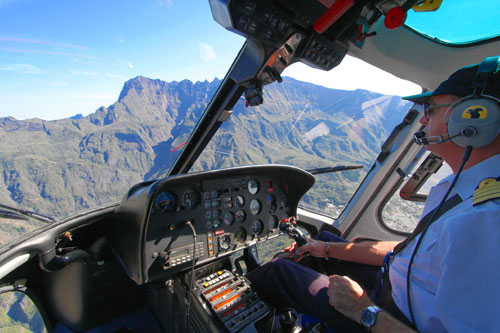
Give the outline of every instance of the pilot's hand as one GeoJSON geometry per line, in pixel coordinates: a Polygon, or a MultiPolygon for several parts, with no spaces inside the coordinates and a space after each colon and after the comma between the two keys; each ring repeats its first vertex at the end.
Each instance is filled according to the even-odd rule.
{"type": "Polygon", "coordinates": [[[289,246],[284,249],[284,251],[289,253],[290,255],[291,256],[295,250],[296,246],[297,248],[297,243],[295,242],[293,243],[289,246]]]}
{"type": "Polygon", "coordinates": [[[359,323],[361,311],[368,306],[373,305],[373,303],[361,286],[355,281],[346,276],[333,275],[329,277],[330,283],[327,294],[329,297],[329,304],[346,316],[359,323]]]}
{"type": "Polygon", "coordinates": [[[325,242],[312,239],[308,238],[307,243],[302,246],[298,246],[295,242],[291,247],[290,245],[289,255],[291,257],[293,257],[296,262],[300,261],[303,257],[307,255],[311,255],[317,257],[325,257],[326,249],[325,242]]]}

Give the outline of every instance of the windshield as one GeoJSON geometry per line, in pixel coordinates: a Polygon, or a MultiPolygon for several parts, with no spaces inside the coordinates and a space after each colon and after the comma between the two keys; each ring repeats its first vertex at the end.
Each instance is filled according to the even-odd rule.
{"type": "MultiPolygon", "coordinates": [[[[297,166],[307,170],[326,167],[353,166],[359,165],[363,168],[317,175],[315,185],[302,199],[301,206],[333,217],[337,217],[366,174],[380,151],[381,146],[391,131],[401,120],[408,110],[410,104],[399,97],[360,89],[356,90],[333,89],[284,77],[283,83],[265,87],[264,104],[257,107],[246,107],[243,99],[233,109],[232,117],[223,124],[192,169],[196,171],[245,165],[274,163],[297,166]]],[[[384,82],[388,85],[394,85],[401,80],[395,78],[384,82]]],[[[343,65],[337,70],[342,70],[343,65]]]]}
{"type": "MultiPolygon", "coordinates": [[[[61,220],[72,215],[118,203],[130,187],[139,182],[164,177],[178,156],[244,42],[242,37],[229,32],[213,21],[208,1],[197,1],[194,7],[190,2],[153,0],[123,4],[120,0],[75,2],[39,0],[30,2],[10,1],[0,3],[0,117],[1,204],[32,211],[61,220]]],[[[294,64],[283,73],[285,80],[264,87],[264,105],[246,108],[243,97],[190,171],[207,170],[242,165],[276,163],[294,165],[305,169],[359,165],[364,168],[317,176],[316,187],[303,198],[302,206],[334,216],[338,215],[372,164],[384,139],[405,113],[409,105],[398,97],[420,92],[420,87],[401,80],[347,56],[340,66],[329,72],[314,70],[302,64],[294,64]]],[[[0,218],[0,245],[47,223],[28,217],[13,219],[4,214],[0,218]]]]}
{"type": "MultiPolygon", "coordinates": [[[[175,159],[244,42],[242,37],[229,33],[212,19],[208,1],[197,1],[196,6],[184,1],[162,1],[154,0],[125,3],[121,1],[0,1],[0,159],[1,163],[0,204],[36,211],[60,220],[74,214],[118,203],[129,188],[136,183],[165,175],[175,159]]],[[[12,219],[5,212],[0,219],[0,244],[45,224],[32,218],[12,219]]]]}

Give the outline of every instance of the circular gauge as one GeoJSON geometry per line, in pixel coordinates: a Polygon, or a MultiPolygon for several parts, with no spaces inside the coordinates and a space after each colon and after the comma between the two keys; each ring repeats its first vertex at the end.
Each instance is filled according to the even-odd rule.
{"type": "Polygon", "coordinates": [[[270,210],[276,210],[277,206],[277,201],[274,195],[270,194],[269,194],[266,199],[266,202],[270,210]]]}
{"type": "Polygon", "coordinates": [[[224,214],[223,220],[224,224],[228,225],[228,226],[233,224],[234,222],[235,217],[233,213],[232,212],[228,212],[224,214]]]}
{"type": "Polygon", "coordinates": [[[155,204],[157,208],[163,211],[170,211],[174,210],[176,206],[177,200],[174,194],[170,192],[163,192],[159,193],[156,199],[155,204]]]}
{"type": "Polygon", "coordinates": [[[239,244],[243,244],[246,240],[247,236],[247,232],[245,228],[241,227],[240,227],[235,234],[234,238],[235,242],[239,244]]]}
{"type": "Polygon", "coordinates": [[[250,203],[250,212],[254,215],[256,215],[260,213],[262,207],[260,201],[257,199],[253,199],[250,203]]]}
{"type": "Polygon", "coordinates": [[[208,230],[209,228],[209,230],[213,228],[213,224],[212,221],[211,222],[210,220],[206,222],[206,226],[208,230]]]}
{"type": "Polygon", "coordinates": [[[241,223],[245,221],[246,215],[245,211],[243,210],[238,210],[235,214],[235,218],[238,223],[241,223]]]}
{"type": "Polygon", "coordinates": [[[242,208],[244,206],[245,200],[243,196],[239,195],[235,198],[234,202],[235,206],[239,208],[242,208]]]}
{"type": "Polygon", "coordinates": [[[181,201],[182,206],[186,207],[187,208],[196,208],[201,202],[201,194],[198,190],[194,189],[188,189],[182,194],[181,201]]]}
{"type": "Polygon", "coordinates": [[[268,223],[268,228],[270,229],[274,229],[278,227],[278,219],[275,215],[271,215],[269,218],[268,223]]]}
{"type": "Polygon", "coordinates": [[[212,217],[215,218],[219,218],[221,215],[222,214],[221,210],[217,209],[216,209],[212,211],[212,217]]]}
{"type": "Polygon", "coordinates": [[[253,195],[257,193],[258,193],[260,186],[258,181],[253,179],[251,179],[248,181],[248,185],[247,185],[249,193],[253,195]]]}
{"type": "Polygon", "coordinates": [[[218,245],[219,251],[223,252],[227,251],[230,247],[231,243],[231,239],[229,235],[225,234],[227,235],[221,235],[218,239],[218,245]]]}
{"type": "Polygon", "coordinates": [[[213,222],[213,227],[215,228],[219,227],[222,223],[223,222],[219,219],[215,219],[213,222]]]}
{"type": "Polygon", "coordinates": [[[253,235],[258,235],[262,233],[264,226],[262,221],[260,220],[256,220],[252,223],[251,228],[253,235]]]}

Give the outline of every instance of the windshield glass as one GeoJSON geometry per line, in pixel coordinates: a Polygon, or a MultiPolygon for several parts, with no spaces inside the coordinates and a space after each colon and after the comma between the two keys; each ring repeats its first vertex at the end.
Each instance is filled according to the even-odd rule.
{"type": "Polygon", "coordinates": [[[296,64],[285,70],[282,84],[274,83],[264,87],[264,103],[256,107],[247,107],[243,98],[236,105],[230,118],[224,123],[193,167],[191,171],[197,171],[256,164],[283,164],[295,166],[308,170],[327,167],[358,166],[363,168],[317,175],[314,187],[302,198],[301,207],[334,217],[339,215],[379,154],[381,146],[392,130],[403,118],[411,104],[395,94],[420,90],[418,87],[352,58],[348,57],[343,63],[325,75],[321,71],[310,69],[304,65],[296,64]],[[359,86],[364,85],[364,89],[354,89],[346,78],[357,72],[362,73],[359,77],[350,78],[359,86]],[[312,83],[300,81],[286,75],[307,78],[312,83]]]}
{"type": "MultiPolygon", "coordinates": [[[[37,0],[32,2],[10,1],[0,3],[0,173],[1,204],[36,212],[60,220],[78,213],[117,204],[131,186],[139,182],[164,177],[178,156],[244,42],[242,37],[227,31],[213,20],[208,1],[198,1],[194,7],[190,2],[150,0],[125,4],[119,0],[74,2],[37,0]]],[[[303,199],[301,206],[337,216],[373,162],[384,139],[406,112],[407,104],[398,97],[418,93],[420,88],[347,56],[340,66],[329,72],[318,71],[297,63],[284,71],[285,81],[281,84],[275,83],[264,87],[264,105],[246,108],[242,99],[190,171],[254,164],[281,163],[308,169],[360,165],[362,169],[318,175],[315,187],[303,199]]],[[[0,218],[0,245],[47,223],[26,216],[15,218],[5,212],[0,218]]]]}
{"type": "MultiPolygon", "coordinates": [[[[244,42],[242,37],[228,32],[213,20],[208,1],[197,1],[194,7],[191,2],[151,0],[125,3],[117,0],[63,1],[0,1],[0,168],[0,203],[14,207],[35,211],[60,219],[78,213],[118,203],[129,188],[136,183],[166,175],[169,169],[244,42]]],[[[27,217],[14,219],[5,213],[0,218],[0,244],[45,224],[27,217]]]]}

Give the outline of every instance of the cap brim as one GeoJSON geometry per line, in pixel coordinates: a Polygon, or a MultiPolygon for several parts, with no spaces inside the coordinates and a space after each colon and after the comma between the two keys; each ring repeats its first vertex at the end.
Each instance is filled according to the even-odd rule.
{"type": "Polygon", "coordinates": [[[431,91],[429,91],[421,94],[403,97],[402,98],[402,99],[411,101],[417,104],[422,104],[428,101],[428,99],[432,96],[433,92],[431,91]]]}

